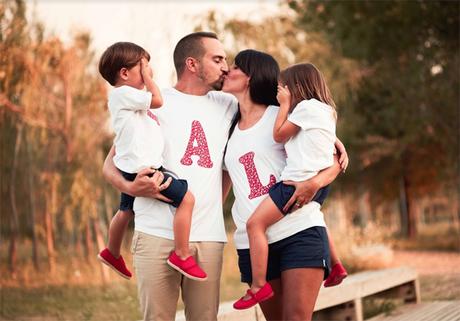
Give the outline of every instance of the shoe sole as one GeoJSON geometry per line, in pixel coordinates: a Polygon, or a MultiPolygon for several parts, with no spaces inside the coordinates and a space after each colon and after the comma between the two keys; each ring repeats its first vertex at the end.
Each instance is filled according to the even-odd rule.
{"type": "Polygon", "coordinates": [[[251,308],[258,304],[267,300],[273,297],[274,296],[274,292],[273,291],[270,295],[263,299],[259,301],[253,305],[242,308],[237,308],[234,306],[232,307],[236,310],[243,310],[251,308]]]}
{"type": "Polygon", "coordinates": [[[205,281],[207,280],[207,276],[206,278],[198,278],[191,275],[187,273],[175,265],[168,259],[167,262],[168,265],[188,278],[197,281],[205,281]]]}
{"type": "Polygon", "coordinates": [[[98,253],[97,257],[100,261],[109,267],[119,275],[124,278],[130,281],[131,277],[125,275],[119,271],[112,265],[101,256],[98,253]]]}

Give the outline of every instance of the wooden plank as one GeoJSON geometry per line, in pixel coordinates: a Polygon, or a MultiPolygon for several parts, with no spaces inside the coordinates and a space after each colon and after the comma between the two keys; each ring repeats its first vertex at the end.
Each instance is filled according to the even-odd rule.
{"type": "Polygon", "coordinates": [[[360,272],[352,275],[347,278],[338,286],[327,288],[321,287],[319,295],[315,307],[315,311],[368,296],[403,284],[417,279],[417,274],[415,270],[405,267],[397,268],[381,270],[360,272]]]}
{"type": "Polygon", "coordinates": [[[442,301],[438,302],[429,302],[418,304],[405,305],[391,312],[390,315],[380,315],[365,321],[460,321],[460,301],[442,301]]]}
{"type": "MultiPolygon", "coordinates": [[[[390,295],[396,295],[409,302],[420,302],[419,287],[416,270],[406,267],[398,268],[379,270],[361,272],[352,275],[347,278],[338,286],[327,288],[321,287],[319,295],[314,310],[315,312],[327,309],[324,313],[316,313],[320,319],[336,317],[340,320],[362,320],[362,310],[361,299],[367,296],[382,292],[386,292],[390,295]],[[399,287],[401,288],[389,291],[389,289],[399,287]]],[[[241,311],[234,310],[231,302],[220,303],[218,321],[226,321],[265,320],[259,307],[257,307],[241,311]]],[[[184,311],[179,311],[176,317],[176,321],[185,321],[184,311]]]]}

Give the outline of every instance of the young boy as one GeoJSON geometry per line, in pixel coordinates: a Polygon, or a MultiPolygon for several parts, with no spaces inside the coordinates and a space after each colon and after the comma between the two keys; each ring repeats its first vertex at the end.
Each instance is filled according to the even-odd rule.
{"type": "MultiPolygon", "coordinates": [[[[197,264],[189,251],[189,240],[192,212],[194,204],[194,197],[188,190],[187,180],[176,179],[162,167],[163,161],[162,157],[164,141],[157,117],[151,112],[150,108],[160,108],[163,103],[159,89],[153,80],[153,72],[148,63],[150,56],[142,47],[130,42],[118,42],[106,49],[99,62],[99,72],[114,88],[109,94],[108,105],[114,130],[116,135],[114,141],[116,153],[113,160],[115,165],[126,179],[133,181],[140,170],[149,167],[163,172],[165,181],[171,179],[169,187],[160,193],[171,200],[171,205],[177,208],[174,218],[174,230],[175,250],[170,253],[167,263],[187,277],[195,280],[202,281],[206,280],[207,275],[197,264]]],[[[98,254],[99,259],[113,269],[124,278],[130,279],[132,275],[119,252],[125,231],[134,214],[133,209],[134,197],[121,193],[120,210],[113,218],[110,225],[108,247],[98,254]]]]}

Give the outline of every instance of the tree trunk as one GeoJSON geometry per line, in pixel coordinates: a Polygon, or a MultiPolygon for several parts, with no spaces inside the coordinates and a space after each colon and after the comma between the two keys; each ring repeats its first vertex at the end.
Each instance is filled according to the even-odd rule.
{"type": "MultiPolygon", "coordinates": [[[[95,218],[94,223],[94,230],[99,251],[102,251],[105,247],[104,239],[101,232],[99,220],[95,218]]],[[[101,270],[102,280],[104,284],[108,282],[109,278],[108,272],[108,267],[103,264],[100,264],[101,268],[101,270]]]]}
{"type": "Polygon", "coordinates": [[[18,154],[21,146],[22,138],[23,124],[19,123],[17,126],[16,140],[13,160],[12,173],[10,189],[10,197],[12,213],[11,224],[11,231],[9,253],[9,265],[10,271],[14,277],[16,273],[17,263],[17,241],[19,226],[18,212],[17,208],[16,199],[16,184],[17,186],[16,178],[18,158],[18,154]]]}
{"type": "Polygon", "coordinates": [[[90,262],[90,258],[94,253],[94,249],[93,242],[90,225],[90,221],[89,219],[85,226],[85,241],[86,259],[89,263],[90,262]]]}
{"type": "Polygon", "coordinates": [[[416,238],[417,234],[417,230],[418,216],[419,212],[417,206],[416,201],[411,190],[410,179],[406,174],[404,177],[404,188],[407,207],[407,212],[408,216],[407,223],[407,234],[408,238],[412,240],[416,238]]]}
{"type": "Polygon", "coordinates": [[[405,186],[404,182],[404,178],[405,177],[401,176],[399,182],[399,197],[400,219],[400,232],[401,236],[406,237],[408,237],[408,210],[407,212],[408,207],[407,203],[405,186]]]}
{"type": "Polygon", "coordinates": [[[58,180],[54,173],[47,173],[48,185],[50,189],[50,192],[46,198],[45,227],[46,225],[46,238],[48,258],[49,268],[51,273],[54,273],[56,270],[56,257],[54,241],[54,230],[53,217],[57,210],[57,190],[58,180]]]}
{"type": "Polygon", "coordinates": [[[35,191],[33,177],[34,173],[32,165],[33,163],[31,155],[31,146],[27,139],[27,134],[25,137],[26,141],[27,153],[28,173],[29,198],[30,206],[30,214],[32,234],[32,255],[34,267],[37,270],[39,270],[38,253],[38,248],[36,228],[35,195],[35,191]]]}

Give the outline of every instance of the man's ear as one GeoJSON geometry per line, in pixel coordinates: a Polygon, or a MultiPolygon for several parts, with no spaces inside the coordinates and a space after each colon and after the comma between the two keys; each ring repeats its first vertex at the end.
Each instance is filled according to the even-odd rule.
{"type": "Polygon", "coordinates": [[[198,69],[197,70],[197,65],[198,61],[196,59],[192,57],[188,57],[187,59],[186,57],[185,64],[187,69],[194,73],[196,73],[198,69]]]}
{"type": "Polygon", "coordinates": [[[124,67],[122,68],[121,68],[118,74],[119,79],[126,80],[124,81],[128,80],[128,69],[124,67]]]}

